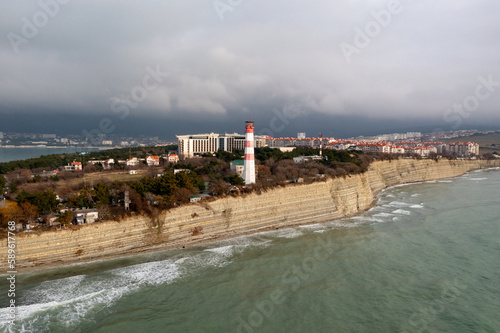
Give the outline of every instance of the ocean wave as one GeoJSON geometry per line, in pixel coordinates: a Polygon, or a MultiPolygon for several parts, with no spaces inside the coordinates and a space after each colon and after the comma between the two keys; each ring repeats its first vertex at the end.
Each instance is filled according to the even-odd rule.
{"type": "Polygon", "coordinates": [[[377,223],[385,222],[384,220],[376,218],[377,217],[369,216],[362,216],[364,215],[360,216],[353,217],[353,219],[358,220],[362,222],[379,222],[377,223]]]}
{"type": "Polygon", "coordinates": [[[411,205],[410,208],[419,209],[420,209],[424,208],[423,204],[414,204],[416,205],[411,205]]]}
{"type": "MultiPolygon", "coordinates": [[[[54,323],[69,328],[85,320],[89,320],[87,317],[90,312],[97,312],[112,305],[126,293],[132,289],[136,289],[139,287],[129,286],[124,287],[112,288],[98,291],[76,297],[63,301],[53,301],[28,305],[22,305],[17,307],[16,325],[14,330],[10,330],[5,323],[0,324],[0,331],[7,332],[50,332],[50,325],[54,323]]],[[[3,308],[0,311],[1,316],[6,315],[9,309],[3,308]]]]}
{"type": "Polygon", "coordinates": [[[324,228],[324,225],[319,223],[317,223],[315,224],[302,225],[297,228],[304,229],[320,229],[324,228]]]}
{"type": "Polygon", "coordinates": [[[273,237],[284,238],[295,238],[300,236],[304,234],[299,230],[294,228],[290,228],[288,229],[284,229],[277,231],[269,232],[271,233],[273,237]]]}
{"type": "Polygon", "coordinates": [[[225,246],[214,248],[206,249],[203,251],[216,253],[224,255],[232,254],[233,252],[234,245],[227,245],[229,246],[225,246]]]}
{"type": "Polygon", "coordinates": [[[398,201],[393,201],[388,204],[384,206],[395,207],[408,207],[412,205],[413,204],[409,203],[398,201]]]}
{"type": "MultiPolygon", "coordinates": [[[[112,306],[120,299],[135,292],[144,286],[168,284],[198,268],[208,266],[221,267],[230,262],[234,254],[243,252],[250,245],[264,246],[271,241],[253,241],[249,239],[240,239],[238,243],[205,249],[198,253],[179,258],[144,263],[110,270],[93,276],[81,275],[56,280],[46,281],[27,291],[20,298],[20,302],[28,305],[17,306],[16,333],[19,327],[24,327],[26,331],[39,331],[50,332],[50,326],[55,323],[70,328],[86,320],[93,321],[94,314],[112,306]]],[[[8,332],[8,326],[4,322],[0,326],[0,331],[8,332]]],[[[0,312],[1,316],[7,316],[9,309],[4,307],[0,312]]]]}
{"type": "Polygon", "coordinates": [[[403,209],[399,209],[392,212],[395,214],[406,215],[411,215],[411,212],[408,211],[403,209]]]}
{"type": "Polygon", "coordinates": [[[489,178],[469,178],[470,180],[477,181],[487,180],[489,178]]]}
{"type": "Polygon", "coordinates": [[[382,212],[380,213],[374,214],[373,217],[390,217],[394,215],[391,213],[382,212]]]}

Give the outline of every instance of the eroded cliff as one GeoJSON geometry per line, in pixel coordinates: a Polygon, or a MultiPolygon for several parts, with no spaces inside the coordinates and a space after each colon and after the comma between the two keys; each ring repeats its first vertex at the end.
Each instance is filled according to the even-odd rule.
{"type": "MultiPolygon", "coordinates": [[[[322,222],[353,215],[368,209],[376,201],[376,195],[384,188],[398,184],[447,178],[461,175],[471,170],[500,166],[500,161],[478,161],[420,160],[402,159],[393,161],[374,162],[366,173],[305,185],[290,186],[275,189],[259,194],[255,193],[244,197],[228,197],[209,202],[202,202],[177,208],[167,212],[155,220],[142,216],[130,218],[119,222],[103,222],[83,226],[78,230],[66,230],[36,234],[28,234],[16,238],[16,264],[18,268],[54,263],[64,263],[101,258],[125,254],[157,247],[186,245],[203,240],[252,232],[272,228],[316,222],[322,222]]],[[[0,256],[1,268],[7,270],[7,240],[3,240],[0,256]]]]}

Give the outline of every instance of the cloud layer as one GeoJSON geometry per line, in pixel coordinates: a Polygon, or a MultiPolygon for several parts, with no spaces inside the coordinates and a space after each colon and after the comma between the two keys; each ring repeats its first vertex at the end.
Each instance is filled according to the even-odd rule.
{"type": "MultiPolygon", "coordinates": [[[[313,1],[277,0],[271,3],[261,0],[150,1],[144,2],[125,0],[95,1],[42,0],[36,1],[10,1],[3,2],[0,12],[0,112],[19,112],[105,114],[112,113],[112,105],[128,105],[134,115],[167,116],[171,119],[222,119],[270,114],[271,110],[289,105],[297,106],[301,115],[348,116],[405,119],[443,118],[449,108],[475,93],[479,77],[492,77],[494,82],[500,82],[500,26],[497,15],[500,10],[500,3],[486,0],[463,0],[447,3],[425,0],[418,1],[402,0],[313,1]],[[159,85],[140,96],[149,67],[170,73],[163,77],[159,85]],[[349,45],[351,51],[346,58],[345,45],[349,45]]],[[[457,111],[448,114],[479,122],[499,121],[500,85],[466,117],[457,111]]]]}

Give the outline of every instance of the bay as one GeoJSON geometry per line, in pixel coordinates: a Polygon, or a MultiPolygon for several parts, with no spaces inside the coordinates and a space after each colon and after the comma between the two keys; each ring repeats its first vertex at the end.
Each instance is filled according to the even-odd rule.
{"type": "Polygon", "coordinates": [[[70,148],[72,147],[64,148],[6,148],[0,148],[0,162],[7,162],[17,160],[21,160],[38,157],[45,155],[58,154],[67,153],[82,152],[99,151],[99,148],[82,148],[84,147],[76,148],[70,148]]]}

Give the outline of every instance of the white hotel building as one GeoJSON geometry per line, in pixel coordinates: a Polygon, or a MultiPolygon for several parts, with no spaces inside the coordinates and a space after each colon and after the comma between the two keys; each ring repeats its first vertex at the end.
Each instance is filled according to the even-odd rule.
{"type": "MultiPolygon", "coordinates": [[[[225,133],[226,134],[209,133],[207,134],[183,135],[177,135],[178,143],[178,151],[181,156],[186,157],[192,157],[196,155],[201,155],[207,153],[214,153],[221,149],[228,152],[232,152],[233,149],[238,149],[245,150],[245,135],[235,133],[231,134],[225,133]]],[[[263,147],[266,145],[266,141],[265,137],[255,136],[255,148],[263,147]]]]}

